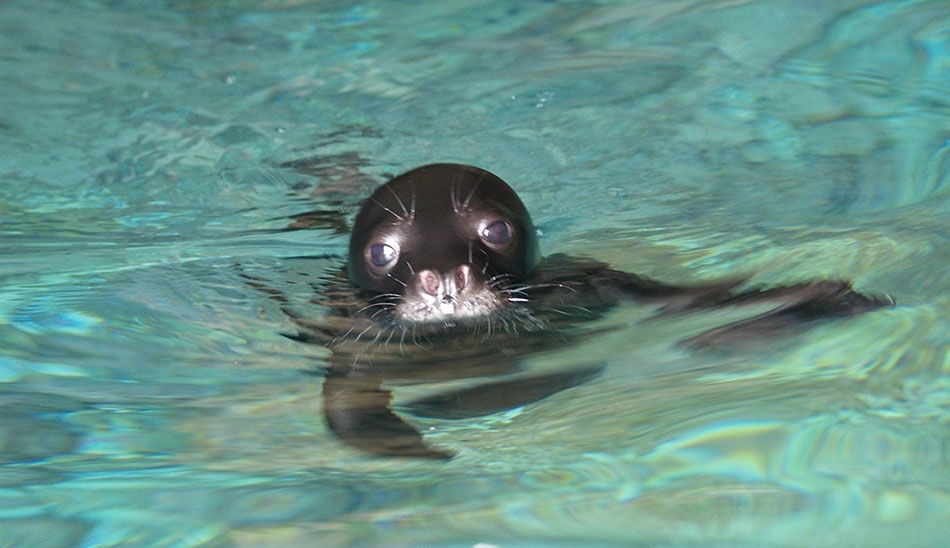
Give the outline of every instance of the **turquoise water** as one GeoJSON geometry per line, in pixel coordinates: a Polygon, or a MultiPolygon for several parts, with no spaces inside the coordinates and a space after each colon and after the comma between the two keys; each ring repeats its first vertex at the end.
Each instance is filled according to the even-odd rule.
{"type": "Polygon", "coordinates": [[[60,547],[151,546],[941,546],[950,536],[950,7],[946,1],[801,1],[319,3],[299,0],[166,2],[30,0],[0,3],[0,546],[60,547]],[[463,421],[414,421],[434,444],[460,451],[454,461],[433,463],[367,457],[339,443],[322,424],[319,375],[328,352],[281,337],[293,327],[269,298],[243,283],[247,271],[281,283],[302,271],[318,274],[338,263],[294,257],[343,255],[346,236],[319,230],[280,232],[290,216],[330,203],[353,204],[389,175],[431,161],[462,161],[493,170],[518,189],[540,227],[543,251],[590,255],[630,270],[677,282],[751,273],[761,285],[825,277],[851,278],[862,290],[894,296],[899,306],[815,329],[789,341],[731,354],[698,354],[674,344],[720,319],[712,316],[639,323],[647,312],[627,306],[608,321],[623,328],[547,358],[560,363],[607,361],[603,377],[516,412],[463,421]]]}

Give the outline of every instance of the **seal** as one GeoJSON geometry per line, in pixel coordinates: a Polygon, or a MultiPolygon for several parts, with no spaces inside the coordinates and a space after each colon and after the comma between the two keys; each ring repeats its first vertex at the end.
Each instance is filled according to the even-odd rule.
{"type": "Polygon", "coordinates": [[[298,328],[294,340],[328,346],[332,351],[322,390],[327,425],[339,439],[352,446],[377,455],[437,458],[450,458],[453,452],[426,444],[421,434],[393,410],[390,384],[465,381],[460,388],[409,402],[400,408],[401,413],[446,419],[469,418],[532,403],[599,376],[603,363],[581,364],[569,370],[526,374],[519,365],[525,357],[562,347],[603,332],[583,327],[622,302],[656,305],[659,314],[681,314],[756,304],[750,316],[682,341],[692,348],[729,348],[753,339],[766,340],[798,331],[823,319],[840,318],[894,304],[890,298],[860,294],[846,281],[822,280],[777,287],[741,289],[747,277],[689,286],[672,285],[611,268],[607,263],[562,255],[541,258],[535,226],[524,204],[510,186],[494,174],[474,166],[444,163],[423,166],[399,175],[377,189],[361,206],[351,233],[347,266],[325,280],[319,300],[328,313],[319,317],[301,315],[283,298],[284,310],[298,328]]]}

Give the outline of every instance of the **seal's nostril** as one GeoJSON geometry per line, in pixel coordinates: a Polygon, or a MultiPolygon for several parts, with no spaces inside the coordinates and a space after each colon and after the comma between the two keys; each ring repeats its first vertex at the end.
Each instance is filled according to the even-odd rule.
{"type": "Polygon", "coordinates": [[[439,276],[434,272],[430,270],[426,270],[419,274],[423,290],[427,293],[434,296],[438,294],[440,285],[439,276]]]}
{"type": "Polygon", "coordinates": [[[457,268],[455,273],[455,277],[456,291],[460,292],[468,285],[470,270],[467,265],[462,265],[457,268]]]}

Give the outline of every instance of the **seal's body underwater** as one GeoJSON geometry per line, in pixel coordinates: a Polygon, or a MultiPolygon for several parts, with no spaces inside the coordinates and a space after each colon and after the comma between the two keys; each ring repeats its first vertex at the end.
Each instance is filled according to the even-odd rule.
{"type": "Polygon", "coordinates": [[[293,339],[326,345],[333,351],[324,385],[324,405],[328,426],[344,443],[380,455],[448,458],[452,453],[425,444],[421,435],[391,409],[391,393],[383,384],[458,379],[488,379],[479,385],[409,403],[405,410],[414,414],[454,419],[496,412],[533,402],[596,377],[603,365],[590,363],[572,370],[533,376],[514,376],[520,359],[592,335],[577,328],[624,301],[659,304],[664,315],[754,303],[771,305],[764,311],[684,341],[693,347],[723,346],[750,338],[771,337],[823,318],[848,316],[892,304],[891,300],[869,297],[856,292],[848,282],[819,281],[761,290],[737,291],[742,279],[695,286],[673,286],[610,268],[608,264],[560,255],[541,259],[534,224],[520,199],[504,181],[483,169],[460,164],[432,164],[401,174],[377,189],[358,212],[350,238],[348,267],[330,280],[320,302],[330,311],[324,318],[301,317],[287,310],[299,330],[293,339]]]}

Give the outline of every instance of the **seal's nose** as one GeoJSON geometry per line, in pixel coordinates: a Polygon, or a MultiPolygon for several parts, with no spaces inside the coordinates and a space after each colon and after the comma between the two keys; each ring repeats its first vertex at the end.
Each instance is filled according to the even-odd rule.
{"type": "Polygon", "coordinates": [[[421,286],[424,292],[434,297],[440,297],[445,302],[447,302],[459,294],[469,285],[471,272],[470,266],[466,265],[461,265],[452,272],[447,274],[442,274],[433,270],[424,270],[418,273],[421,286]]]}

